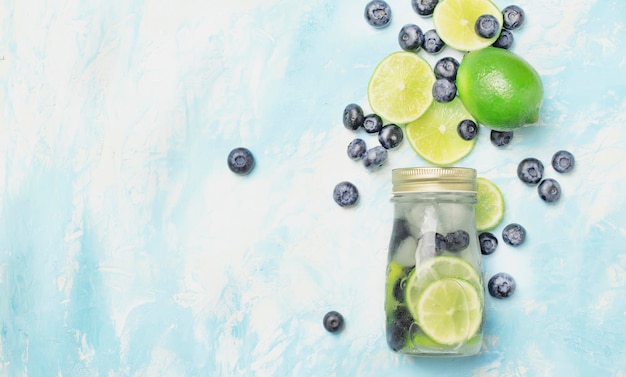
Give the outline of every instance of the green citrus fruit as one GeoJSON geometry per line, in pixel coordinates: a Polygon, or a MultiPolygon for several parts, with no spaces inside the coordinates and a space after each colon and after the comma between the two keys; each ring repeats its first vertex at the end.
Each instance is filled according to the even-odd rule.
{"type": "Polygon", "coordinates": [[[480,295],[482,297],[483,292],[481,278],[477,270],[469,263],[461,258],[448,256],[439,256],[428,259],[416,267],[408,276],[405,289],[405,302],[409,311],[414,318],[418,318],[419,312],[417,301],[425,289],[435,281],[447,278],[456,278],[469,282],[480,295]]]}
{"type": "Polygon", "coordinates": [[[394,289],[399,280],[406,278],[408,273],[407,268],[394,261],[391,261],[388,266],[387,272],[386,291],[386,298],[385,305],[387,314],[390,315],[397,307],[400,304],[394,295],[394,289]]]}
{"type": "Polygon", "coordinates": [[[488,47],[483,49],[470,52],[463,57],[458,70],[456,83],[459,96],[465,107],[476,119],[479,123],[493,129],[508,131],[529,124],[537,122],[543,97],[543,87],[541,79],[536,70],[526,61],[512,52],[500,48],[488,47]]]}
{"type": "Polygon", "coordinates": [[[455,49],[463,52],[476,50],[484,48],[493,44],[498,37],[503,24],[503,16],[501,11],[494,3],[489,0],[444,0],[439,2],[435,8],[433,15],[433,23],[438,34],[443,41],[449,46],[455,49]],[[495,36],[491,38],[484,38],[478,35],[474,29],[476,21],[482,15],[491,15],[495,17],[499,24],[499,29],[495,36]]]}
{"type": "Polygon", "coordinates": [[[405,128],[405,136],[416,153],[427,161],[438,166],[450,165],[462,159],[472,151],[477,139],[466,141],[459,136],[457,129],[458,125],[462,120],[469,119],[474,120],[470,113],[464,108],[463,103],[456,97],[452,102],[444,103],[434,101],[430,107],[421,117],[410,123],[405,128]]]}
{"type": "Polygon", "coordinates": [[[505,205],[502,193],[501,192],[497,185],[485,178],[481,177],[477,179],[477,201],[475,207],[475,215],[477,231],[482,232],[490,230],[496,227],[503,220],[505,209],[505,205]]]}
{"type": "Polygon", "coordinates": [[[405,124],[419,118],[429,107],[433,101],[432,87],[436,79],[432,68],[427,61],[415,53],[402,51],[390,54],[377,65],[369,81],[367,90],[368,100],[372,111],[391,123],[405,124]]]}
{"type": "Polygon", "coordinates": [[[418,311],[417,322],[423,332],[439,344],[451,345],[464,343],[475,335],[479,330],[482,320],[482,312],[483,308],[481,298],[473,285],[463,279],[445,278],[431,283],[422,293],[417,302],[418,311]]]}

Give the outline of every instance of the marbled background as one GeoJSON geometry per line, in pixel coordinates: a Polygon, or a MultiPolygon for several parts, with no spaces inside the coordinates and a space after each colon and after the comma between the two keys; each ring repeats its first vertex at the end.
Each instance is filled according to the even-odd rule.
{"type": "MultiPolygon", "coordinates": [[[[576,376],[626,376],[626,204],[624,199],[626,115],[626,3],[621,0],[517,0],[526,12],[527,22],[516,34],[514,50],[537,68],[545,84],[545,100],[539,124],[516,131],[512,145],[500,150],[490,144],[487,129],[482,130],[475,151],[459,163],[496,182],[504,192],[507,208],[504,222],[521,222],[529,232],[526,244],[516,249],[503,245],[483,262],[485,279],[502,270],[516,277],[519,290],[508,300],[487,299],[486,339],[481,355],[460,359],[419,359],[395,355],[385,345],[383,308],[386,249],[391,229],[390,169],[425,164],[405,142],[381,170],[371,173],[346,157],[345,148],[355,134],[341,126],[341,110],[352,101],[367,107],[366,86],[373,68],[388,53],[398,50],[397,33],[404,23],[416,23],[426,30],[431,22],[414,14],[408,0],[389,0],[395,16],[387,30],[373,30],[363,19],[364,0],[119,1],[115,0],[0,0],[0,376],[576,376]],[[566,148],[576,155],[578,165],[568,176],[546,169],[547,175],[560,181],[564,193],[558,205],[547,205],[515,176],[518,161],[535,156],[548,165],[553,152],[566,148]],[[249,177],[234,176],[225,165],[228,152],[239,145],[252,149],[258,166],[249,177]],[[340,180],[352,180],[362,192],[359,206],[346,210],[332,202],[332,189],[340,180]],[[328,334],[322,326],[322,315],[333,308],[346,316],[346,328],[339,334],[328,334]]],[[[430,61],[455,53],[447,49],[430,61]]],[[[373,146],[376,139],[359,132],[373,146]]],[[[511,3],[495,0],[501,8],[511,3]]]]}

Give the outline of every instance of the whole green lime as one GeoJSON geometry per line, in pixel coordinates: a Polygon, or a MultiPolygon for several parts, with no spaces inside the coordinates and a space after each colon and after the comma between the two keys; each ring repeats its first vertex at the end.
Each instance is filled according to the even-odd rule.
{"type": "Polygon", "coordinates": [[[543,97],[543,85],[540,77],[536,70],[526,61],[512,52],[500,48],[489,47],[470,52],[463,57],[458,70],[456,83],[459,96],[465,107],[479,123],[493,129],[500,130],[511,130],[529,124],[536,123],[539,118],[539,113],[543,97]]]}

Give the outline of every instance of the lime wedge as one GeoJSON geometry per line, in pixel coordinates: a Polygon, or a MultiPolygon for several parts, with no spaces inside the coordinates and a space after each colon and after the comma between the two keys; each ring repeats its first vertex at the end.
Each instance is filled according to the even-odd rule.
{"type": "Polygon", "coordinates": [[[416,153],[430,163],[441,166],[450,165],[462,159],[472,151],[476,142],[476,138],[467,142],[459,136],[457,129],[459,123],[466,119],[475,120],[465,108],[458,97],[450,102],[444,103],[434,101],[425,114],[405,127],[405,136],[416,153]]]}
{"type": "Polygon", "coordinates": [[[434,10],[433,17],[433,23],[438,34],[445,44],[455,49],[463,52],[476,50],[484,48],[493,44],[499,35],[499,30],[493,38],[484,38],[478,35],[474,29],[476,21],[480,16],[488,14],[494,16],[498,21],[501,30],[503,23],[503,16],[501,11],[491,0],[443,0],[438,3],[434,10]]]}
{"type": "Polygon", "coordinates": [[[482,232],[490,230],[496,227],[502,220],[504,216],[505,206],[503,196],[497,185],[485,178],[479,177],[477,180],[477,202],[475,206],[475,210],[476,226],[478,231],[482,232]]]}
{"type": "Polygon", "coordinates": [[[433,70],[427,61],[415,53],[407,52],[396,52],[389,55],[378,64],[371,77],[368,86],[368,101],[373,112],[389,122],[399,124],[405,124],[418,118],[426,111],[433,101],[432,89],[435,79],[433,70]]]}
{"type": "Polygon", "coordinates": [[[461,279],[447,278],[433,282],[425,289],[417,301],[418,315],[416,319],[418,324],[423,332],[436,342],[440,344],[450,345],[464,343],[477,333],[482,321],[482,305],[480,296],[472,284],[461,279]]]}

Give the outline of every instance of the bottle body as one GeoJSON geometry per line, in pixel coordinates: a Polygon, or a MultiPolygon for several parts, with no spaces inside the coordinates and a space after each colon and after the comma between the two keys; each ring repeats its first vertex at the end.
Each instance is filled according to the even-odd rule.
{"type": "Polygon", "coordinates": [[[484,306],[484,287],[482,278],[481,257],[474,216],[475,191],[432,191],[394,193],[392,200],[394,207],[394,223],[389,245],[386,281],[386,296],[385,303],[387,339],[389,347],[396,352],[412,355],[435,356],[466,356],[478,353],[482,346],[482,333],[484,306]]]}

